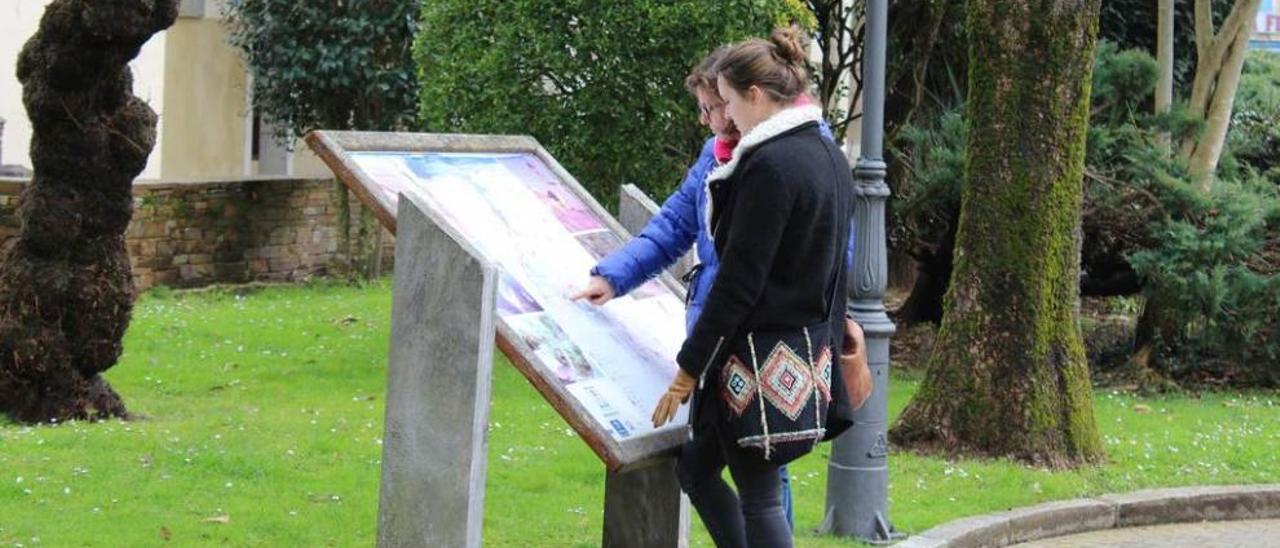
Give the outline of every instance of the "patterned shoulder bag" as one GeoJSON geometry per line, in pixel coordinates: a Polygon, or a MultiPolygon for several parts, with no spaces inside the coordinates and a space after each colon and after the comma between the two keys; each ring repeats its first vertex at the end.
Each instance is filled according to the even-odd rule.
{"type": "Polygon", "coordinates": [[[830,408],[833,370],[831,310],[834,304],[842,254],[837,254],[835,271],[829,284],[832,288],[827,301],[826,321],[796,329],[773,331],[757,330],[736,338],[721,372],[721,393],[731,435],[740,447],[758,449],[766,461],[781,465],[807,454],[825,437],[828,412],[830,408]]]}
{"type": "Polygon", "coordinates": [[[755,331],[747,334],[742,345],[734,347],[722,371],[722,395],[728,415],[730,432],[740,447],[758,449],[766,462],[785,464],[810,452],[826,435],[825,425],[830,402],[831,370],[830,331],[828,322],[785,332],[755,331]]]}

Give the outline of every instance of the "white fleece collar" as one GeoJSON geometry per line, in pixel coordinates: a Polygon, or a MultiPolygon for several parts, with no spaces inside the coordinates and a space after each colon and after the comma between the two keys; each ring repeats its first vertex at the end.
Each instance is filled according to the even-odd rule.
{"type": "Polygon", "coordinates": [[[705,221],[709,235],[709,239],[714,240],[711,222],[714,205],[710,190],[710,182],[725,179],[734,173],[741,159],[746,153],[759,146],[761,143],[806,123],[821,121],[822,111],[818,106],[810,105],[783,109],[757,125],[741,139],[735,148],[729,161],[713,169],[704,181],[704,190],[707,194],[707,206],[704,211],[705,221]]]}
{"type": "Polygon", "coordinates": [[[707,178],[707,182],[728,178],[735,170],[741,158],[748,152],[768,140],[808,122],[816,122],[821,120],[822,112],[819,107],[812,105],[801,106],[783,109],[764,121],[755,126],[750,132],[743,136],[735,148],[729,161],[713,169],[707,178]]]}

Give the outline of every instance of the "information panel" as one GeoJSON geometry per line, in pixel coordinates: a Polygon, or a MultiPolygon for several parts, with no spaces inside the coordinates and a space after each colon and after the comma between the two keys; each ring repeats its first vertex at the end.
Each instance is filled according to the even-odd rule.
{"type": "MultiPolygon", "coordinates": [[[[651,281],[601,307],[569,298],[585,285],[590,268],[602,257],[622,246],[625,231],[533,139],[524,137],[375,133],[315,132],[307,141],[391,231],[400,194],[412,195],[500,270],[497,302],[498,346],[612,469],[626,466],[671,450],[684,440],[683,425],[653,430],[649,415],[676,372],[675,356],[684,337],[683,304],[672,280],[651,281]]],[[[673,425],[685,424],[684,409],[673,425]]]]}

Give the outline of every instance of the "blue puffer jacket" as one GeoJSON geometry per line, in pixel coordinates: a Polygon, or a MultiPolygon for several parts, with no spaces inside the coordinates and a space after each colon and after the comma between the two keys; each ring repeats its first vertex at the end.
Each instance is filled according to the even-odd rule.
{"type": "Polygon", "coordinates": [[[714,245],[709,237],[705,217],[701,213],[706,207],[705,179],[717,164],[714,154],[714,136],[706,141],[698,158],[688,171],[679,188],[663,204],[660,210],[637,236],[621,248],[603,259],[592,269],[591,274],[605,277],[618,296],[626,294],[679,259],[696,243],[696,252],[699,265],[690,280],[686,321],[687,330],[691,329],[700,313],[718,266],[714,245]]]}
{"type": "MultiPolygon", "coordinates": [[[[705,187],[706,177],[717,164],[714,154],[714,136],[706,141],[698,158],[688,171],[678,190],[665,201],[658,213],[637,236],[621,248],[603,259],[591,270],[591,274],[601,276],[609,282],[616,295],[625,295],[678,260],[696,243],[698,265],[689,281],[688,308],[686,314],[686,332],[690,332],[700,314],[719,266],[703,213],[708,198],[705,187]]],[[[825,138],[831,139],[832,135],[827,125],[822,123],[820,129],[825,138]]],[[[851,237],[847,260],[852,263],[853,238],[851,237]]]]}

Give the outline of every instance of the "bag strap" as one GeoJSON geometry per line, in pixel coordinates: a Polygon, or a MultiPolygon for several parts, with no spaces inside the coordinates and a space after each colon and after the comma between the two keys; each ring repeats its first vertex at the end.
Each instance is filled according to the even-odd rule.
{"type": "Polygon", "coordinates": [[[828,283],[829,289],[827,299],[827,305],[825,315],[826,318],[830,318],[834,307],[837,294],[837,287],[839,279],[840,266],[844,261],[844,254],[842,250],[837,252],[836,265],[828,283]]]}
{"type": "MultiPolygon", "coordinates": [[[[849,231],[845,226],[844,234],[837,235],[835,258],[831,276],[828,284],[829,288],[825,318],[830,319],[835,305],[839,275],[845,262],[845,257],[848,247],[848,241],[842,249],[839,245],[839,238],[847,235],[849,231]]],[[[836,181],[836,203],[835,214],[836,220],[835,224],[838,229],[841,225],[841,215],[847,212],[843,206],[845,205],[843,183],[836,181]]],[[[838,169],[838,163],[831,158],[830,148],[825,147],[834,170],[838,169]]]]}

